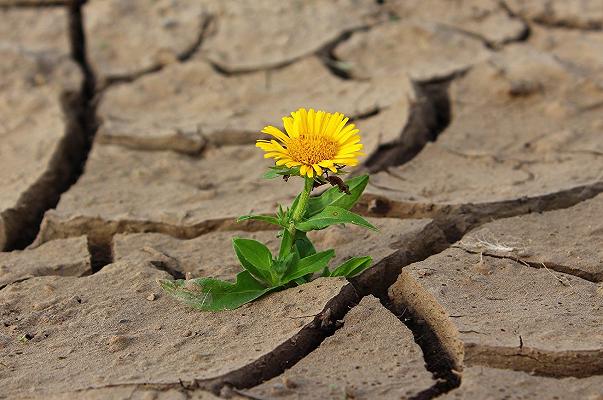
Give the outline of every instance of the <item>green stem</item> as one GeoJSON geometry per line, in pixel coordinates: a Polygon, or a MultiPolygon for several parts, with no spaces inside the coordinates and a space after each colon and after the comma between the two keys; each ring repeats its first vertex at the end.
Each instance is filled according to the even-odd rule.
{"type": "MultiPolygon", "coordinates": [[[[288,229],[291,238],[295,238],[296,229],[295,228],[295,223],[299,222],[304,215],[306,211],[311,192],[313,188],[314,183],[314,179],[306,176],[305,179],[304,188],[301,194],[298,202],[295,209],[293,210],[292,219],[290,222],[288,229]]],[[[294,240],[291,242],[294,243],[294,240]]]]}
{"type": "Polygon", "coordinates": [[[298,203],[296,208],[293,212],[292,217],[293,222],[299,222],[305,213],[313,186],[314,178],[305,177],[305,182],[303,192],[302,192],[298,203]]]}

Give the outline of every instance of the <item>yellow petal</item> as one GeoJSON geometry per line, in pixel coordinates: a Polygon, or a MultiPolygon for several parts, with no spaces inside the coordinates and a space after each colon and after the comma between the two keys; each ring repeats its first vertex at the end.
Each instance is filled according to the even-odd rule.
{"type": "Polygon", "coordinates": [[[355,134],[359,132],[359,130],[355,128],[355,124],[351,124],[347,126],[337,135],[336,140],[340,143],[344,143],[350,136],[355,134]]]}
{"type": "Polygon", "coordinates": [[[329,135],[328,130],[331,122],[332,116],[332,114],[330,113],[325,113],[321,129],[322,136],[323,135],[328,137],[329,135]]]}
{"type": "Polygon", "coordinates": [[[304,132],[307,134],[311,134],[313,131],[314,127],[315,115],[315,110],[313,109],[308,110],[307,119],[306,125],[307,123],[307,130],[304,132]]]}
{"type": "Polygon", "coordinates": [[[334,165],[334,163],[330,160],[325,160],[318,163],[318,165],[322,167],[328,168],[334,165]]]}
{"type": "Polygon", "coordinates": [[[300,129],[299,133],[305,133],[308,131],[307,122],[307,113],[306,109],[302,108],[301,107],[298,111],[299,122],[300,124],[300,129]]]}
{"type": "Polygon", "coordinates": [[[282,119],[285,130],[289,137],[295,137],[294,130],[294,118],[290,117],[283,117],[282,119]]]}
{"type": "Polygon", "coordinates": [[[348,122],[349,118],[346,117],[340,122],[336,128],[334,133],[333,134],[333,138],[337,138],[339,135],[339,134],[346,124],[348,122]]]}
{"type": "Polygon", "coordinates": [[[316,172],[316,175],[319,176],[323,174],[323,170],[322,169],[319,165],[315,164],[312,166],[316,172]]]}
{"type": "Polygon", "coordinates": [[[350,145],[342,148],[338,151],[338,155],[352,153],[356,152],[362,149],[364,145],[360,144],[353,144],[355,145],[350,145]]]}
{"type": "Polygon", "coordinates": [[[338,124],[340,123],[343,116],[342,114],[338,113],[334,113],[331,117],[325,129],[325,135],[329,137],[333,137],[338,124]]]}
{"type": "Polygon", "coordinates": [[[290,139],[282,132],[282,131],[277,128],[273,126],[266,126],[262,131],[263,133],[271,135],[279,139],[285,143],[290,139]]]}
{"type": "Polygon", "coordinates": [[[315,118],[314,127],[314,133],[316,134],[320,134],[324,116],[324,111],[317,111],[315,118]]]}

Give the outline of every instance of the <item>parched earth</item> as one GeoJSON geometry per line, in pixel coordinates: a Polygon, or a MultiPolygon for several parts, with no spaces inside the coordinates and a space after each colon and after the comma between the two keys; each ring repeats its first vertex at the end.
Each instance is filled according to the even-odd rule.
{"type": "Polygon", "coordinates": [[[289,0],[155,0],[0,0],[0,398],[13,399],[526,399],[603,399],[603,3],[599,0],[289,0]],[[289,202],[300,189],[299,182],[263,181],[260,176],[268,164],[253,145],[262,127],[301,106],[344,112],[360,128],[367,156],[353,174],[371,173],[370,183],[356,209],[380,229],[377,233],[337,226],[312,234],[318,248],[337,248],[337,261],[370,253],[376,265],[355,279],[322,278],[305,285],[275,293],[230,312],[201,314],[163,294],[156,279],[213,276],[232,280],[239,268],[229,244],[232,236],[253,237],[277,248],[276,232],[263,224],[233,222],[239,214],[272,212],[277,204],[289,202]]]}

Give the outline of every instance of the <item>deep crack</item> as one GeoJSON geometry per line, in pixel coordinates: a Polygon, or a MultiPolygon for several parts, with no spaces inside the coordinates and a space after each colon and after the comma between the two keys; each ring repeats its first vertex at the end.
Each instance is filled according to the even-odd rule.
{"type": "Polygon", "coordinates": [[[373,173],[384,170],[390,167],[398,166],[407,163],[420,153],[427,143],[435,141],[440,133],[444,131],[451,121],[452,116],[450,99],[448,93],[451,78],[439,81],[427,82],[414,82],[414,88],[417,95],[416,101],[411,105],[410,116],[407,124],[396,141],[380,145],[378,149],[366,160],[365,164],[369,172],[373,173]]]}

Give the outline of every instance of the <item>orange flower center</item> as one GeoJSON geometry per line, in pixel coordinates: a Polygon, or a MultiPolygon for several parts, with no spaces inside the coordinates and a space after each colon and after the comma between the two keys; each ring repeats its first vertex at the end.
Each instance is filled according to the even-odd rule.
{"type": "Polygon", "coordinates": [[[306,165],[313,165],[325,160],[333,159],[337,154],[339,147],[338,143],[326,137],[318,135],[306,135],[302,134],[298,137],[289,141],[287,149],[292,159],[306,165]]]}

